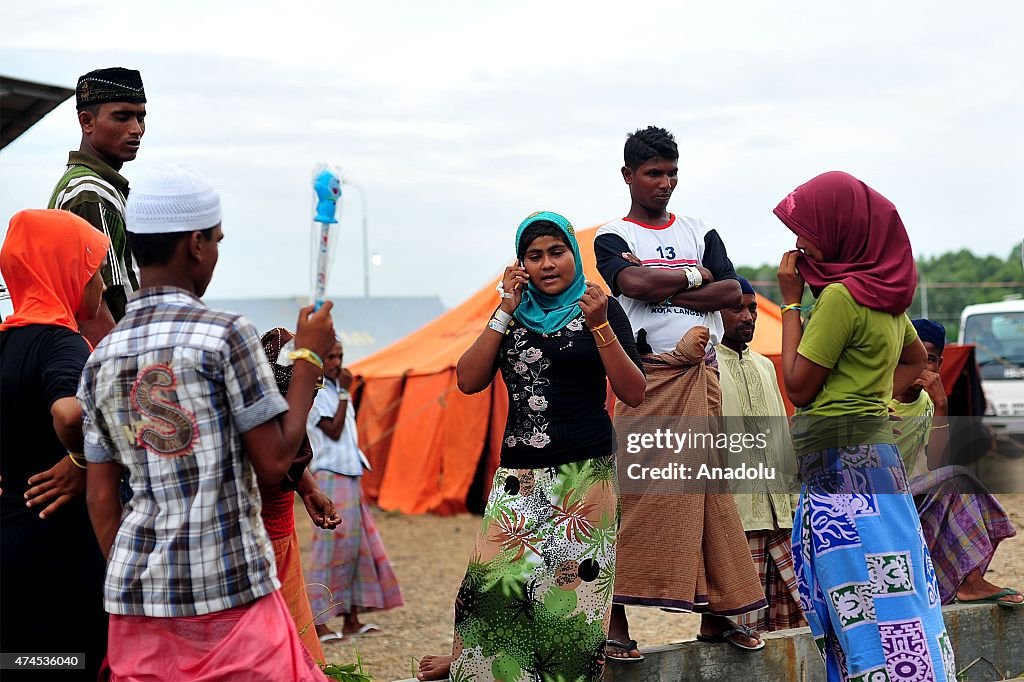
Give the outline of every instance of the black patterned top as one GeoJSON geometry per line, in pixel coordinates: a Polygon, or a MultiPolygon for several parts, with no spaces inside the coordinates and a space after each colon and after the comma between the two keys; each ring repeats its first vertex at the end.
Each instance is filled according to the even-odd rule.
{"type": "MultiPolygon", "coordinates": [[[[499,465],[511,468],[545,468],[611,454],[615,447],[611,420],[606,410],[607,379],[594,336],[581,313],[559,330],[549,334],[538,334],[514,322],[499,349],[498,362],[509,396],[509,409],[499,465]]],[[[643,371],[629,320],[618,302],[610,298],[608,302],[608,319],[612,330],[633,362],[643,371]]]]}

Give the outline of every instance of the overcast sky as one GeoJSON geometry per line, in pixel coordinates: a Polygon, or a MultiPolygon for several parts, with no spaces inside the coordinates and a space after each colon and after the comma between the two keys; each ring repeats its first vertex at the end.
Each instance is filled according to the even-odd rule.
{"type": "MultiPolygon", "coordinates": [[[[0,74],[73,87],[80,73],[116,64],[141,69],[149,100],[147,129],[138,159],[122,169],[129,180],[154,163],[187,162],[208,176],[223,195],[226,237],[210,298],[308,293],[310,172],[318,160],[338,164],[368,192],[370,247],[383,261],[370,272],[373,295],[437,295],[453,306],[485,284],[512,258],[515,227],[532,210],[561,211],[580,228],[624,215],[629,195],[619,173],[625,132],[653,123],[674,131],[680,148],[680,181],[670,210],[701,217],[719,229],[737,266],[775,262],[793,239],[770,211],[794,186],[827,169],[851,171],[897,205],[919,256],[961,248],[1005,257],[1022,232],[1018,198],[1024,181],[1021,125],[1024,3],[922,1],[648,2],[308,2],[276,3],[178,0],[174,3],[36,0],[5,5],[0,42],[0,74]]],[[[4,226],[16,209],[44,206],[80,134],[70,100],[0,153],[0,215],[4,226]]],[[[345,195],[339,249],[329,288],[337,295],[362,294],[361,197],[345,195]]]]}

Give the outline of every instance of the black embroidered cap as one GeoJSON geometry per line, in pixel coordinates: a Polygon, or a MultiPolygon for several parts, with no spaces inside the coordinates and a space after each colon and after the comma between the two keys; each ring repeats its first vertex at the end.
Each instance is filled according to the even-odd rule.
{"type": "Polygon", "coordinates": [[[80,77],[76,89],[76,101],[78,110],[91,105],[112,102],[146,103],[146,97],[141,77],[139,71],[120,67],[111,67],[92,71],[80,77]]]}

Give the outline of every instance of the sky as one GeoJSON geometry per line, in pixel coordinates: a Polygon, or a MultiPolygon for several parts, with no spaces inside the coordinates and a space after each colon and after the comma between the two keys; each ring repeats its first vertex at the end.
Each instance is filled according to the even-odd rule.
{"type": "MultiPolygon", "coordinates": [[[[70,87],[94,67],[125,66],[141,70],[148,97],[147,128],[138,158],[121,170],[129,180],[158,163],[188,163],[207,176],[222,195],[225,238],[210,298],[300,295],[310,291],[311,173],[318,161],[335,164],[366,192],[345,191],[329,290],[336,296],[359,296],[363,290],[361,222],[366,209],[370,251],[381,258],[369,271],[374,296],[437,295],[453,306],[490,282],[513,258],[516,225],[533,210],[558,210],[580,229],[625,215],[630,201],[620,174],[625,133],[653,123],[674,132],[680,149],[680,181],[669,210],[702,218],[719,230],[736,265],[775,263],[794,240],[771,211],[792,188],[826,170],[844,170],[859,177],[897,204],[918,257],[962,248],[1005,257],[1024,232],[1018,209],[1024,172],[1021,124],[1024,3],[1012,0],[966,4],[944,0],[661,2],[504,1],[366,2],[293,0],[289,3],[179,0],[175,3],[37,0],[5,5],[0,40],[0,74],[70,87]]],[[[73,101],[66,102],[0,153],[0,227],[18,209],[44,206],[80,136],[73,101]]]]}

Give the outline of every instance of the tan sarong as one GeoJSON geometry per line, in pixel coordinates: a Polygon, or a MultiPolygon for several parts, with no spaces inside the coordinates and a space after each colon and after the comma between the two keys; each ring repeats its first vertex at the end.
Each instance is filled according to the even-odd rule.
{"type": "MultiPolygon", "coordinates": [[[[614,603],[662,607],[732,616],[768,606],[732,494],[723,481],[688,480],[682,493],[674,493],[664,481],[648,481],[646,490],[639,490],[636,480],[624,481],[624,467],[619,466],[621,523],[619,531],[614,603]]],[[[705,348],[710,336],[706,327],[694,327],[685,334],[674,351],[644,358],[647,383],[646,399],[637,409],[616,401],[615,416],[631,424],[644,424],[639,418],[650,417],[650,424],[664,424],[666,417],[676,417],[681,430],[690,429],[716,433],[721,412],[721,392],[716,374],[705,363],[705,348]]],[[[688,467],[697,472],[701,463],[722,467],[716,448],[685,452],[688,467]]]]}

